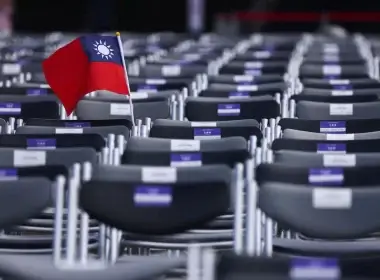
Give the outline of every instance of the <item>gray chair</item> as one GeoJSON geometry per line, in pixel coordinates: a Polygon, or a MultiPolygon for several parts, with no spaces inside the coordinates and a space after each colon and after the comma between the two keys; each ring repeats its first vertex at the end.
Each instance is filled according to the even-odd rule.
{"type": "Polygon", "coordinates": [[[15,133],[18,134],[68,134],[72,133],[89,134],[98,134],[106,138],[109,134],[122,135],[127,139],[129,138],[130,132],[128,128],[124,126],[101,126],[93,127],[75,128],[55,127],[41,126],[25,125],[17,128],[15,133]]]}
{"type": "Polygon", "coordinates": [[[0,228],[2,229],[19,224],[34,216],[35,216],[41,212],[51,204],[52,190],[52,182],[45,178],[36,177],[32,178],[21,178],[17,180],[7,181],[0,181],[0,203],[1,207],[0,216],[0,228]]]}
{"type": "Polygon", "coordinates": [[[150,136],[159,138],[182,139],[192,139],[203,140],[218,139],[228,137],[241,136],[248,140],[254,135],[260,142],[262,135],[258,121],[251,119],[229,121],[209,122],[195,122],[159,119],[154,121],[151,129],[150,130],[150,136]]]}
{"type": "Polygon", "coordinates": [[[220,97],[224,97],[226,91],[227,92],[232,92],[234,91],[247,92],[251,94],[249,96],[268,94],[282,93],[286,87],[286,84],[283,82],[279,82],[275,83],[261,84],[257,85],[253,83],[248,85],[242,84],[243,85],[236,84],[238,85],[230,84],[222,84],[214,83],[210,84],[206,91],[209,90],[214,91],[218,91],[222,92],[220,97]]]}
{"type": "Polygon", "coordinates": [[[292,165],[296,165],[312,167],[321,166],[330,167],[353,166],[376,166],[380,164],[380,153],[369,153],[347,154],[319,154],[311,152],[281,150],[274,153],[274,161],[280,163],[284,163],[292,165]]]}
{"type": "MultiPolygon", "coordinates": [[[[114,102],[110,101],[105,101],[88,99],[84,99],[79,102],[75,113],[78,119],[88,119],[97,120],[106,119],[110,119],[131,118],[131,108],[129,103],[126,98],[124,103],[119,100],[114,102]]],[[[144,119],[148,117],[153,120],[161,118],[170,118],[171,110],[168,99],[158,99],[160,100],[149,102],[136,102],[139,100],[135,100],[133,107],[133,111],[135,119],[144,119]]]]}
{"type": "MultiPolygon", "coordinates": [[[[50,88],[50,87],[46,82],[44,74],[42,73],[37,73],[39,74],[34,73],[32,78],[41,79],[41,81],[45,81],[45,82],[28,82],[21,83],[19,82],[13,83],[11,84],[19,87],[23,87],[44,88],[50,88]]],[[[24,75],[27,76],[28,76],[28,72],[24,75]]],[[[32,74],[30,73],[29,73],[30,76],[32,74]]],[[[22,72],[21,75],[23,74],[22,72]]]]}
{"type": "Polygon", "coordinates": [[[68,279],[77,280],[102,280],[106,279],[115,280],[123,280],[127,279],[136,280],[143,280],[162,276],[174,268],[183,267],[186,263],[186,258],[181,258],[173,259],[158,257],[152,257],[148,259],[144,258],[138,262],[124,258],[120,259],[115,265],[108,267],[104,265],[93,265],[89,264],[85,266],[75,269],[75,267],[61,267],[54,265],[50,256],[45,256],[9,255],[4,256],[0,254],[0,275],[5,275],[16,279],[41,280],[64,280],[68,279]]]}
{"type": "Polygon", "coordinates": [[[32,102],[39,101],[58,101],[58,98],[54,95],[40,95],[36,96],[26,95],[9,95],[1,94],[0,97],[0,102],[9,102],[10,100],[13,102],[29,102],[34,101],[32,102]]]}
{"type": "Polygon", "coordinates": [[[152,77],[158,76],[159,78],[160,76],[167,77],[195,77],[197,74],[202,73],[206,73],[207,71],[207,67],[203,66],[195,65],[168,65],[152,64],[148,64],[144,66],[139,70],[139,74],[146,75],[148,75],[152,77]]]}
{"type": "MultiPolygon", "coordinates": [[[[68,179],[81,176],[71,167],[75,164],[88,162],[94,165],[98,162],[98,156],[93,148],[61,148],[54,150],[31,150],[7,148],[0,148],[0,167],[5,169],[29,166],[64,166],[71,171],[68,179]]],[[[12,228],[0,237],[0,253],[6,253],[45,254],[51,254],[52,250],[52,233],[54,225],[54,211],[51,209],[46,209],[40,216],[36,215],[29,220],[22,224],[17,224],[17,227],[12,228]]],[[[89,245],[90,247],[94,247],[96,240],[93,233],[98,230],[98,224],[94,221],[90,221],[90,231],[91,235],[89,245]]],[[[56,199],[54,190],[57,186],[58,182],[51,182],[50,201],[48,206],[52,206],[55,199],[56,199]]],[[[65,209],[65,216],[64,220],[66,223],[67,217],[67,212],[65,209]]]]}
{"type": "Polygon", "coordinates": [[[380,131],[369,132],[365,133],[345,134],[329,134],[309,132],[291,129],[285,129],[282,134],[283,139],[284,138],[292,139],[315,140],[338,140],[336,141],[343,140],[361,140],[380,139],[380,131]]]}
{"type": "Polygon", "coordinates": [[[190,243],[194,242],[212,245],[221,248],[230,248],[232,244],[232,223],[230,214],[224,217],[230,206],[230,197],[231,169],[222,165],[212,165],[200,167],[183,167],[179,168],[167,167],[145,167],[129,165],[131,166],[98,166],[93,172],[93,178],[82,186],[80,199],[82,208],[92,217],[102,221],[125,232],[122,244],[127,247],[150,248],[154,250],[169,250],[174,251],[187,249],[190,243]],[[113,200],[113,203],[100,205],[98,200],[106,185],[108,190],[106,196],[101,196],[107,201],[113,200]],[[155,193],[145,192],[147,188],[171,189],[171,192],[155,193]],[[197,202],[197,208],[192,210],[193,201],[187,199],[191,196],[197,202]],[[122,205],[111,197],[123,198],[124,202],[122,205]],[[206,197],[211,196],[214,203],[209,205],[206,197]],[[165,216],[166,222],[161,224],[159,217],[165,216]],[[211,222],[221,215],[220,222],[211,222]],[[182,212],[185,208],[190,211],[182,212]],[[185,230],[191,230],[184,233],[185,230]]]}
{"type": "Polygon", "coordinates": [[[1,225],[4,231],[0,236],[0,255],[8,256],[11,254],[33,254],[52,253],[51,245],[52,239],[51,234],[45,236],[38,234],[40,227],[34,229],[34,231],[25,229],[21,229],[20,225],[26,223],[51,207],[53,201],[54,183],[47,178],[41,177],[27,177],[23,176],[15,180],[9,181],[0,181],[1,188],[0,197],[1,203],[4,208],[1,217],[1,225]],[[7,219],[12,222],[5,224],[7,219]],[[19,232],[15,236],[14,232],[19,232]],[[15,202],[13,198],[18,199],[15,202]]]}
{"type": "Polygon", "coordinates": [[[348,96],[352,95],[356,96],[365,95],[377,95],[379,91],[380,90],[376,88],[362,89],[355,90],[349,89],[345,89],[339,90],[335,89],[327,89],[311,88],[307,87],[309,88],[304,88],[304,89],[301,94],[303,95],[307,95],[328,96],[348,96]]]}
{"type": "MultiPolygon", "coordinates": [[[[120,258],[113,256],[111,263],[103,258],[96,260],[89,254],[72,254],[67,251],[67,256],[62,258],[54,258],[54,263],[50,258],[40,257],[32,259],[27,256],[16,255],[11,258],[0,258],[0,273],[20,279],[68,279],[105,279],[145,279],[160,276],[176,268],[184,267],[187,258],[183,256],[172,258],[168,258],[161,254],[149,257],[124,256],[120,258]],[[66,261],[72,256],[71,262],[66,261]]],[[[209,209],[221,209],[229,205],[229,191],[228,186],[230,178],[230,170],[223,166],[212,166],[205,168],[175,170],[175,174],[173,178],[171,171],[158,168],[143,168],[135,166],[97,166],[93,171],[93,178],[88,177],[80,189],[80,202],[84,210],[89,211],[91,217],[99,210],[104,213],[106,217],[110,214],[109,210],[116,209],[122,210],[127,204],[119,204],[120,199],[110,204],[101,202],[107,208],[98,207],[97,191],[103,192],[104,188],[97,183],[101,181],[111,188],[106,193],[110,195],[116,195],[121,198],[128,185],[134,182],[141,182],[138,184],[147,184],[151,186],[159,184],[170,184],[184,182],[197,185],[201,183],[213,183],[208,195],[214,195],[220,191],[224,202],[217,207],[213,206],[209,209]],[[120,184],[125,185],[122,189],[119,189],[120,184]],[[88,191],[93,187],[93,191],[88,191]]],[[[71,181],[69,185],[69,211],[75,203],[73,199],[78,187],[78,182],[71,181]]],[[[178,191],[183,191],[185,186],[180,187],[173,198],[172,204],[177,204],[174,200],[178,199],[178,191]]],[[[62,186],[57,190],[59,198],[64,199],[62,186]]],[[[62,209],[62,205],[57,198],[57,216],[62,209]]],[[[180,248],[187,248],[189,243],[184,243],[180,248]]],[[[128,223],[129,210],[121,215],[127,214],[126,218],[128,223]]],[[[145,215],[146,219],[152,218],[152,215],[145,215]]],[[[59,255],[61,251],[56,251],[54,256],[59,255]]],[[[137,207],[134,211],[139,212],[141,208],[137,207]]],[[[56,235],[60,232],[56,226],[56,235]]],[[[145,238],[146,236],[140,234],[140,238],[145,238]]],[[[116,215],[116,220],[122,216],[116,215]]],[[[207,207],[207,202],[202,204],[207,207]]],[[[106,197],[104,201],[110,201],[106,197]]],[[[187,212],[183,212],[188,218],[187,212]]],[[[191,238],[186,242],[192,242],[191,238]]],[[[163,245],[158,242],[157,246],[163,245]]],[[[197,194],[204,196],[201,192],[197,194]]],[[[152,208],[153,212],[158,210],[152,208]]]]}
{"type": "Polygon", "coordinates": [[[192,166],[198,166],[212,164],[225,164],[232,167],[239,162],[244,162],[248,156],[247,141],[241,137],[230,137],[221,139],[217,139],[205,141],[195,140],[187,140],[152,138],[132,137],[128,142],[122,158],[122,164],[129,164],[153,166],[171,166],[175,167],[192,166]]]}
{"type": "Polygon", "coordinates": [[[26,166],[49,165],[63,165],[69,168],[75,163],[88,162],[96,164],[98,157],[95,150],[91,148],[66,148],[51,150],[30,150],[22,149],[4,148],[0,148],[0,166],[8,167],[12,166],[19,167],[26,166]]]}
{"type": "Polygon", "coordinates": [[[303,240],[295,239],[291,240],[275,238],[273,242],[274,250],[278,249],[285,253],[301,255],[324,256],[353,256],[373,254],[378,254],[380,247],[380,242],[372,240],[363,240],[353,241],[353,239],[370,234],[379,230],[380,226],[377,217],[380,188],[359,186],[348,188],[338,188],[330,186],[311,188],[305,185],[298,185],[270,182],[260,183],[259,202],[259,207],[266,215],[285,224],[294,231],[304,234],[309,237],[328,240],[303,240]],[[337,239],[351,239],[348,241],[333,241],[337,239]]]}
{"type": "MultiPolygon", "coordinates": [[[[165,90],[167,91],[149,92],[133,92],[129,94],[132,98],[132,100],[145,99],[149,99],[149,97],[155,97],[159,96],[160,97],[170,98],[173,96],[178,96],[181,92],[182,91],[170,90],[165,90]]],[[[95,96],[96,99],[96,97],[105,98],[111,100],[125,100],[127,96],[118,94],[106,91],[98,91],[95,96]]]]}
{"type": "Polygon", "coordinates": [[[313,120],[322,120],[326,119],[331,120],[339,120],[362,119],[376,119],[380,118],[380,112],[378,108],[380,107],[380,102],[366,102],[354,104],[328,104],[320,102],[301,101],[296,104],[296,116],[299,118],[313,120]]]}
{"type": "Polygon", "coordinates": [[[209,84],[210,83],[230,84],[239,83],[252,83],[257,84],[274,83],[281,82],[284,80],[282,76],[274,74],[272,75],[255,76],[249,75],[225,75],[221,75],[208,77],[209,84]]]}
{"type": "Polygon", "coordinates": [[[253,119],[260,121],[265,118],[277,118],[280,114],[280,106],[276,100],[270,95],[265,95],[261,96],[240,99],[216,98],[200,97],[188,97],[185,104],[185,114],[187,119],[191,121],[201,122],[216,121],[224,121],[248,119],[253,119]]]}

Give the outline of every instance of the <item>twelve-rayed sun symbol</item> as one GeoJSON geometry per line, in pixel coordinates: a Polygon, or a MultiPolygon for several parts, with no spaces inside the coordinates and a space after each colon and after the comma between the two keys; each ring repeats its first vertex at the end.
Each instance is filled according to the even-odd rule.
{"type": "Polygon", "coordinates": [[[103,43],[100,39],[99,42],[95,41],[94,45],[93,43],[94,49],[98,55],[101,55],[101,57],[107,59],[107,60],[113,57],[114,53],[113,54],[114,50],[110,47],[112,46],[107,45],[105,41],[103,43]]]}

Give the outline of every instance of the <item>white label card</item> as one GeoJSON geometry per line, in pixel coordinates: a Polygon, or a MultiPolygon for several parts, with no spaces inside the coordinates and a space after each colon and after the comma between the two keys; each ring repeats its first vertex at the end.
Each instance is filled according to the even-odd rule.
{"type": "Polygon", "coordinates": [[[200,141],[198,140],[171,140],[171,145],[170,150],[173,151],[199,151],[200,149],[200,141]]]}
{"type": "Polygon", "coordinates": [[[132,56],[136,54],[136,50],[129,49],[131,48],[129,47],[124,47],[123,50],[125,56],[132,56]]]}
{"type": "MultiPolygon", "coordinates": [[[[148,92],[151,90],[147,89],[146,91],[142,90],[145,92],[134,92],[129,95],[132,97],[132,100],[136,100],[147,99],[149,96],[148,92]]],[[[153,92],[157,92],[157,90],[153,90],[153,92]]]]}
{"type": "Polygon", "coordinates": [[[31,151],[15,150],[13,156],[13,163],[15,167],[26,166],[32,166],[45,165],[46,163],[46,151],[31,151]]]}
{"type": "Polygon", "coordinates": [[[8,74],[10,75],[15,74],[19,74],[21,71],[21,65],[17,63],[5,63],[4,65],[3,63],[2,70],[3,74],[8,74]]]}
{"type": "Polygon", "coordinates": [[[201,56],[200,54],[192,53],[188,53],[190,54],[185,54],[184,57],[185,60],[191,60],[189,61],[198,60],[202,57],[201,56]]]}
{"type": "Polygon", "coordinates": [[[351,90],[332,90],[332,93],[331,91],[332,96],[351,96],[355,93],[351,90]]]}
{"type": "Polygon", "coordinates": [[[258,86],[256,85],[238,85],[237,87],[237,91],[256,91],[258,90],[258,86]]]}
{"type": "Polygon", "coordinates": [[[353,104],[330,104],[329,107],[330,115],[337,115],[341,116],[346,115],[353,115],[353,104]]]}
{"type": "Polygon", "coordinates": [[[176,76],[180,75],[181,71],[181,69],[179,65],[164,65],[166,66],[162,66],[162,75],[165,76],[176,76]]]}
{"type": "Polygon", "coordinates": [[[171,159],[170,166],[173,167],[193,167],[202,166],[202,157],[201,153],[183,153],[185,154],[179,153],[175,153],[171,155],[171,159]]]}
{"type": "Polygon", "coordinates": [[[324,75],[340,75],[342,71],[341,67],[337,65],[324,65],[322,70],[324,75]]]}
{"type": "Polygon", "coordinates": [[[327,54],[337,54],[339,53],[339,49],[338,45],[334,44],[325,44],[323,48],[324,53],[327,54]]]}
{"type": "Polygon", "coordinates": [[[263,63],[259,61],[255,61],[251,62],[246,62],[245,65],[246,68],[261,68],[263,67],[263,63]]]}
{"type": "MultiPolygon", "coordinates": [[[[144,93],[142,94],[151,93],[155,93],[159,90],[155,89],[151,89],[145,88],[147,89],[138,89],[138,93],[144,93]]],[[[137,99],[143,99],[141,98],[134,98],[137,99]]],[[[133,97],[132,98],[133,100],[133,97]]]]}
{"type": "Polygon", "coordinates": [[[124,116],[128,116],[131,115],[131,109],[130,104],[122,103],[111,103],[110,106],[110,115],[124,116]]]}
{"type": "Polygon", "coordinates": [[[354,154],[324,154],[323,157],[323,166],[326,167],[352,167],[356,166],[356,155],[354,154]]]}
{"type": "Polygon", "coordinates": [[[166,167],[143,167],[142,170],[142,181],[145,183],[175,183],[177,180],[177,172],[176,168],[166,167]]]}
{"type": "Polygon", "coordinates": [[[339,49],[334,47],[327,47],[323,49],[323,50],[326,56],[327,55],[335,55],[339,53],[339,49]]]}
{"type": "Polygon", "coordinates": [[[312,199],[313,207],[319,209],[348,209],[352,207],[352,190],[348,188],[324,188],[314,187],[312,191],[312,199]]]}
{"type": "Polygon", "coordinates": [[[164,79],[147,79],[146,82],[147,85],[162,85],[166,84],[166,80],[164,79]]]}
{"type": "Polygon", "coordinates": [[[234,76],[234,78],[233,78],[235,82],[252,82],[254,80],[253,76],[237,75],[238,76],[234,76]]]}
{"type": "Polygon", "coordinates": [[[355,136],[355,134],[351,133],[353,134],[326,134],[326,140],[354,140],[355,136]]]}
{"type": "Polygon", "coordinates": [[[253,54],[254,57],[259,59],[263,59],[268,58],[272,55],[271,54],[269,51],[262,50],[264,51],[255,51],[253,54]]]}
{"type": "Polygon", "coordinates": [[[323,60],[325,61],[334,62],[338,62],[339,60],[339,56],[338,56],[334,54],[330,54],[328,53],[324,55],[323,60]]]}
{"type": "Polygon", "coordinates": [[[182,162],[171,162],[170,165],[172,167],[197,167],[202,166],[202,162],[200,161],[186,161],[182,162]]]}
{"type": "Polygon", "coordinates": [[[346,79],[333,79],[329,80],[329,83],[332,85],[346,85],[350,84],[350,81],[346,79]]]}
{"type": "Polygon", "coordinates": [[[335,279],[333,280],[341,279],[341,270],[339,264],[337,260],[333,258],[299,258],[295,257],[297,258],[292,258],[291,267],[289,274],[289,278],[293,280],[309,279],[330,280],[335,279]]]}
{"type": "Polygon", "coordinates": [[[191,122],[191,127],[217,127],[217,123],[215,122],[191,122]]]}
{"type": "Polygon", "coordinates": [[[56,128],[55,131],[56,134],[83,134],[83,128],[56,128]]]}
{"type": "Polygon", "coordinates": [[[322,46],[325,48],[331,48],[338,49],[338,45],[335,43],[326,43],[322,46]]]}

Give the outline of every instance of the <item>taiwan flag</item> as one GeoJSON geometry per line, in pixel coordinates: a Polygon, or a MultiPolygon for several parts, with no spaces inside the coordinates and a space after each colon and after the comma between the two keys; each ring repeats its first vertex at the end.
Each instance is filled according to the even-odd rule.
{"type": "Polygon", "coordinates": [[[45,76],[48,83],[53,91],[58,97],[65,108],[68,115],[73,112],[78,102],[88,93],[99,90],[106,90],[120,94],[129,95],[129,91],[128,80],[124,64],[123,51],[120,47],[118,36],[87,35],[78,38],[57,50],[42,63],[45,76]]]}

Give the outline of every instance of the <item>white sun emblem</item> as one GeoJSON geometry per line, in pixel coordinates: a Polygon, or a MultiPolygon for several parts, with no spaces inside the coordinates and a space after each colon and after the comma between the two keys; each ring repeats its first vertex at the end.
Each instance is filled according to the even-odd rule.
{"type": "Polygon", "coordinates": [[[101,57],[107,59],[107,60],[113,57],[114,53],[114,51],[109,44],[108,46],[105,41],[103,43],[100,39],[98,43],[96,40],[94,44],[93,43],[94,49],[98,55],[101,55],[101,57]]]}

